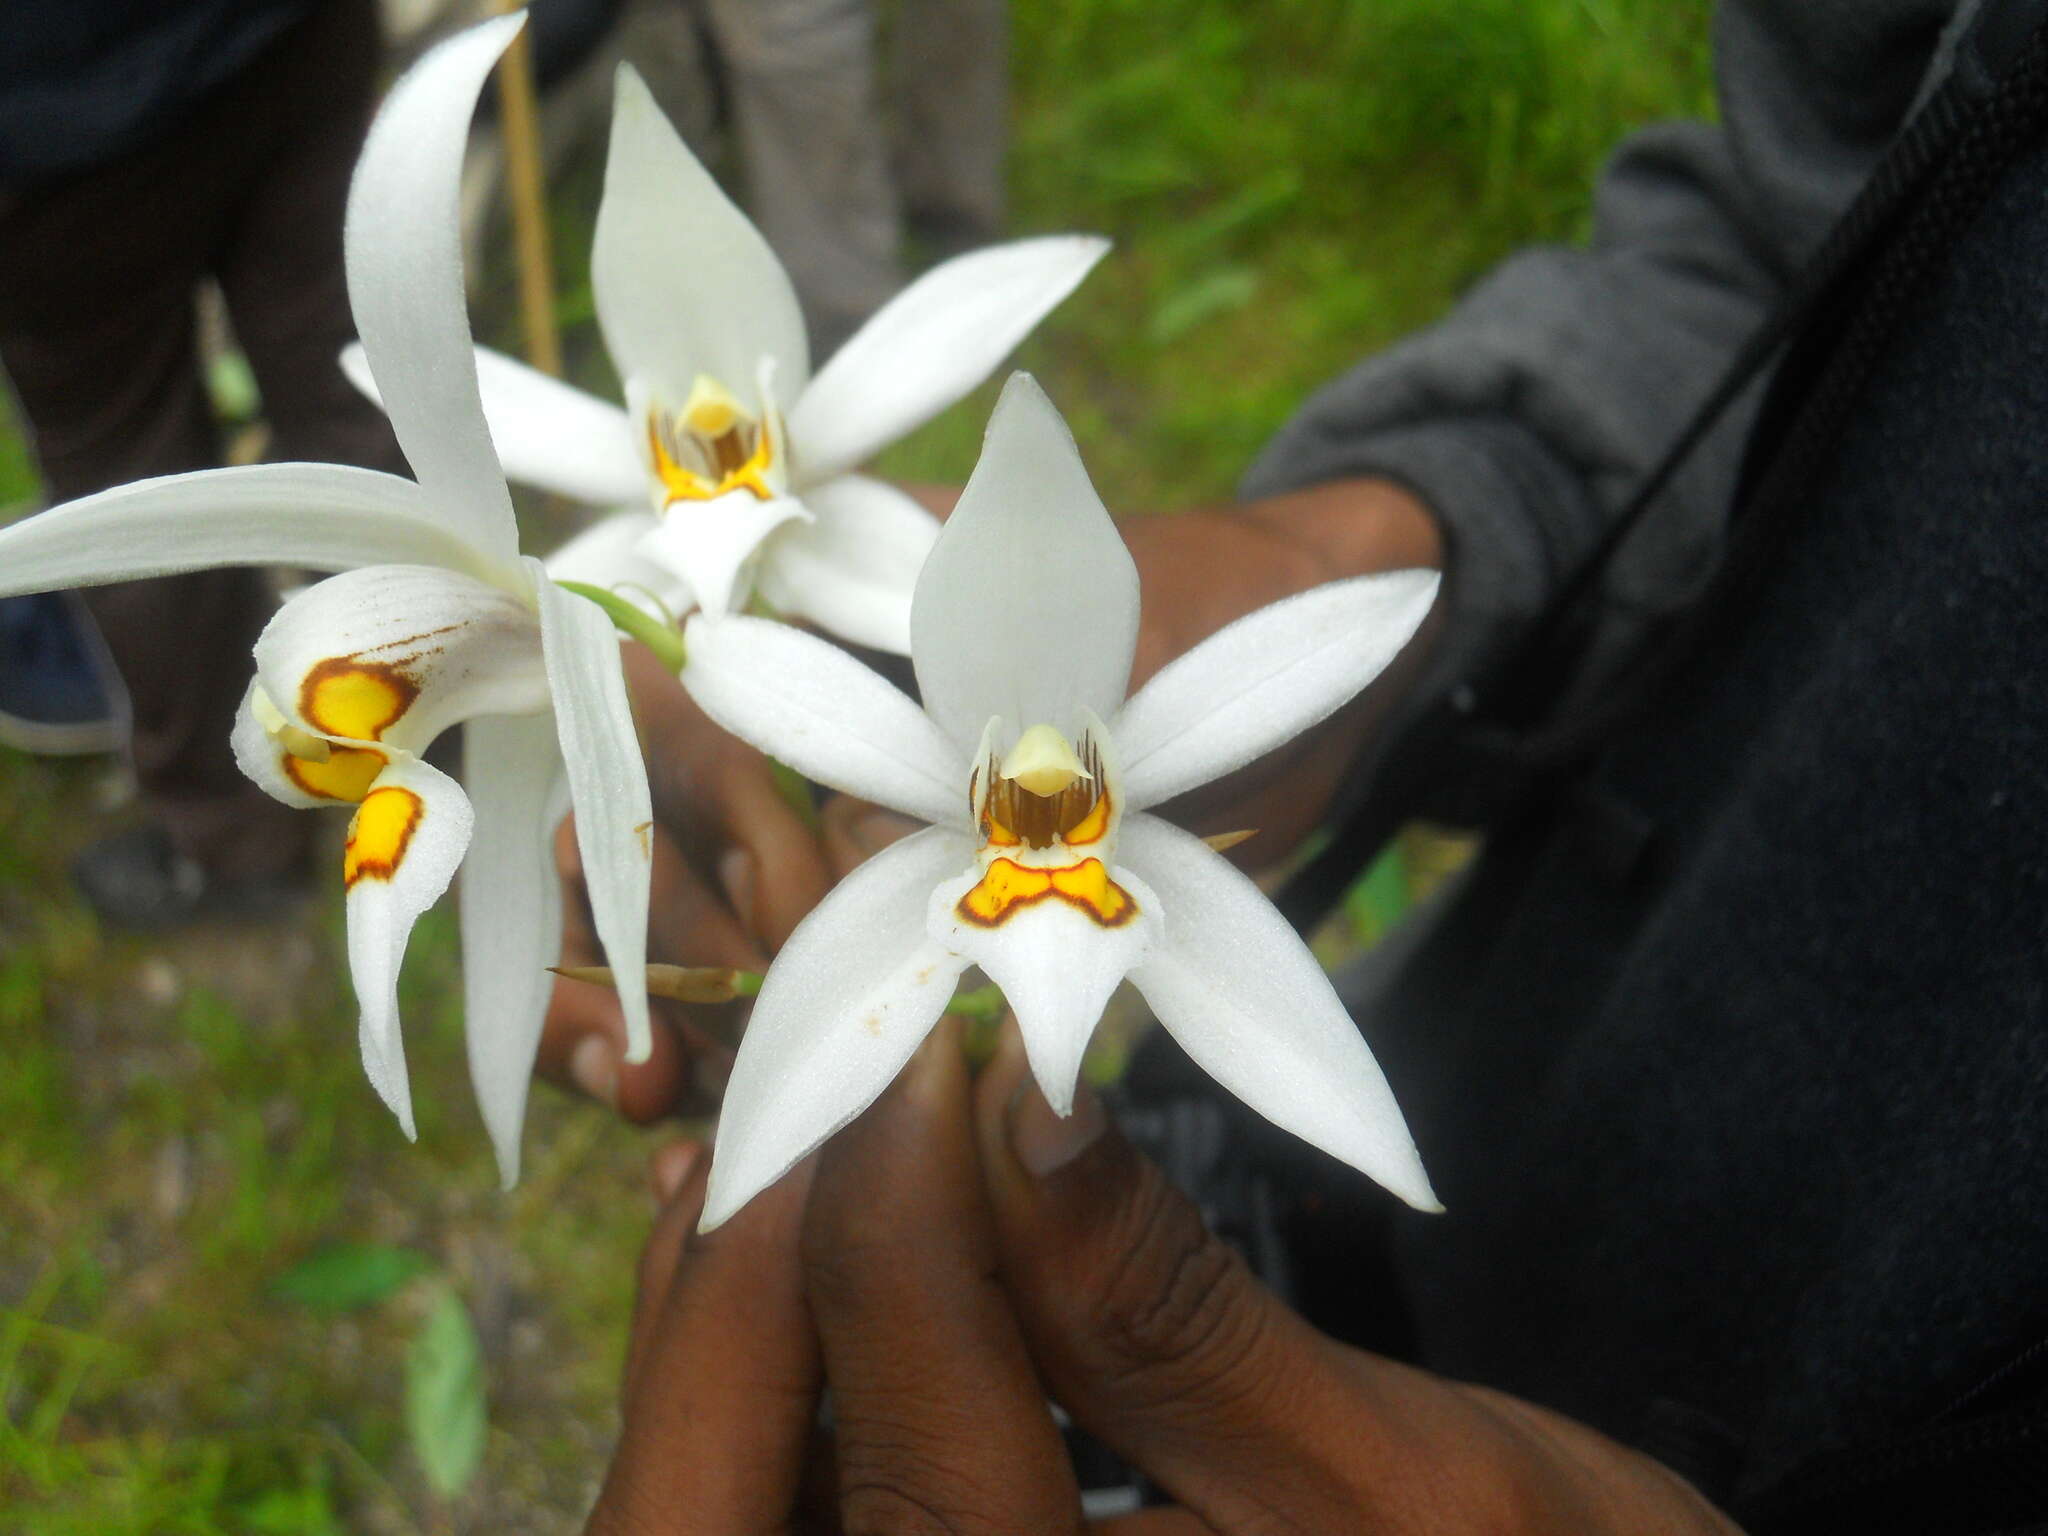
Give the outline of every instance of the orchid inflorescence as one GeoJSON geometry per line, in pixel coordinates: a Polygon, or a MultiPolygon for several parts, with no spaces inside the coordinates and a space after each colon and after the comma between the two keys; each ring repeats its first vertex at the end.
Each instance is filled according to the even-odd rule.
{"type": "Polygon", "coordinates": [[[560,929],[552,829],[571,806],[607,977],[619,984],[632,1060],[650,1049],[645,957],[652,810],[614,626],[649,637],[713,721],[804,775],[931,824],[856,868],[796,930],[762,981],[724,1099],[704,1221],[719,1224],[880,1095],[977,967],[1002,991],[1045,1099],[1064,1115],[1108,994],[1127,977],[1195,1061],[1260,1113],[1426,1209],[1435,1199],[1388,1085],[1316,961],[1252,881],[1148,808],[1249,762],[1326,717],[1373,679],[1413,634],[1436,594],[1433,572],[1402,572],[1322,586],[1238,620],[1126,695],[1139,617],[1136,571],[1055,409],[1027,375],[1013,375],[995,410],[981,460],[943,529],[905,494],[852,468],[971,389],[1099,260],[1106,243],[1077,235],[1020,241],[945,262],[886,306],[814,376],[789,280],[757,232],[686,149],[631,69],[622,69],[592,267],[599,320],[626,391],[622,410],[472,345],[465,309],[456,207],[462,154],[478,91],[524,19],[512,15],[459,34],[430,52],[395,86],[372,128],[351,190],[345,256],[360,340],[342,364],[386,410],[416,479],[321,464],[266,465],[169,476],[82,498],[0,532],[0,595],[244,563],[340,570],[284,603],[262,635],[233,746],[245,773],[288,805],[354,807],[344,857],[349,957],[369,1078],[412,1134],[395,977],[413,923],[463,865],[462,932],[469,1062],[506,1184],[517,1178],[521,1121],[560,929]],[[506,475],[616,511],[544,565],[520,554],[506,475]],[[825,638],[743,610],[764,606],[862,645],[911,655],[921,705],[825,638]],[[456,722],[466,726],[462,783],[424,760],[431,741],[456,722]]]}

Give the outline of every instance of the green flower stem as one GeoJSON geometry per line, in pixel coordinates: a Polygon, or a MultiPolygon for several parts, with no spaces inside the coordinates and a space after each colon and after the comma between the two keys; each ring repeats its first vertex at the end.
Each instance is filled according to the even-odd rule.
{"type": "Polygon", "coordinates": [[[687,660],[683,637],[680,631],[655,619],[626,599],[613,592],[581,582],[564,581],[556,584],[563,589],[589,600],[603,610],[621,632],[648,647],[670,671],[680,674],[687,660]]]}

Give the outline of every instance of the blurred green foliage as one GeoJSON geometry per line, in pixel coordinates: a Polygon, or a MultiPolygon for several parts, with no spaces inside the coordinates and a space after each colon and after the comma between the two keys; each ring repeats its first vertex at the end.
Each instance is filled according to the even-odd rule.
{"type": "MultiPolygon", "coordinates": [[[[420,926],[402,985],[421,1141],[407,1145],[362,1078],[341,954],[338,891],[317,922],[154,945],[102,936],[67,891],[65,861],[106,824],[107,764],[33,761],[0,750],[0,1536],[564,1530],[575,1522],[603,1472],[636,1252],[645,1230],[644,1135],[549,1092],[536,1093],[522,1187],[501,1195],[463,1069],[451,915],[437,910],[420,926]]],[[[1020,352],[1068,416],[1111,509],[1134,514],[1227,495],[1248,459],[1311,386],[1440,309],[1511,247],[1583,234],[1591,175],[1621,132],[1654,116],[1707,111],[1706,0],[1187,0],[1017,0],[1012,220],[1019,231],[1099,230],[1116,238],[1112,256],[1020,352]]],[[[958,481],[973,464],[994,383],[886,457],[896,475],[958,481]]],[[[1354,894],[1352,924],[1368,939],[1435,873],[1432,845],[1406,848],[1354,894]]],[[[575,197],[558,198],[568,308],[588,318],[575,197]]],[[[23,443],[0,423],[0,512],[34,493],[23,443]]]]}

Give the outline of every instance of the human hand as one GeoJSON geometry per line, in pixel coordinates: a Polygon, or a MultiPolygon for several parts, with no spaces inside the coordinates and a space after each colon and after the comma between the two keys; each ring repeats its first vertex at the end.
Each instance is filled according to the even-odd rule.
{"type": "Polygon", "coordinates": [[[697,1148],[667,1148],[656,1169],[670,1193],[643,1262],[620,1447],[588,1529],[595,1536],[730,1532],[1095,1532],[1111,1536],[1316,1532],[1731,1536],[1736,1529],[1668,1469],[1544,1408],[1347,1349],[1320,1335],[1264,1288],[1086,1095],[1062,1122],[1031,1086],[1012,1030],[997,1061],[971,1086],[951,1033],[942,1028],[871,1111],[710,1237],[693,1236],[709,1159],[697,1148]],[[1088,1524],[1046,1396],[1168,1491],[1179,1506],[1088,1524]],[[829,1451],[815,1431],[817,1394],[830,1382],[834,1423],[829,1451]]]}

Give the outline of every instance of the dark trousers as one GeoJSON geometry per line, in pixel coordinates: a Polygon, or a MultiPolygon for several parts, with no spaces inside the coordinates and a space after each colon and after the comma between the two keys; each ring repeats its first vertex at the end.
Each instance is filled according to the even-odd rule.
{"type": "MultiPolygon", "coordinates": [[[[148,147],[82,174],[0,192],[0,357],[32,434],[49,501],[63,501],[133,480],[217,465],[220,451],[197,356],[195,296],[202,279],[215,278],[261,391],[275,459],[343,462],[396,470],[404,467],[385,422],[342,378],[336,354],[354,334],[344,283],[341,235],[348,182],[373,103],[380,46],[373,0],[325,0],[148,147]]],[[[246,568],[111,585],[86,594],[133,699],[135,769],[146,800],[179,846],[221,874],[267,873],[302,855],[310,825],[251,786],[234,767],[228,744],[234,712],[251,675],[250,648],[275,605],[264,575],[246,568]]]]}

